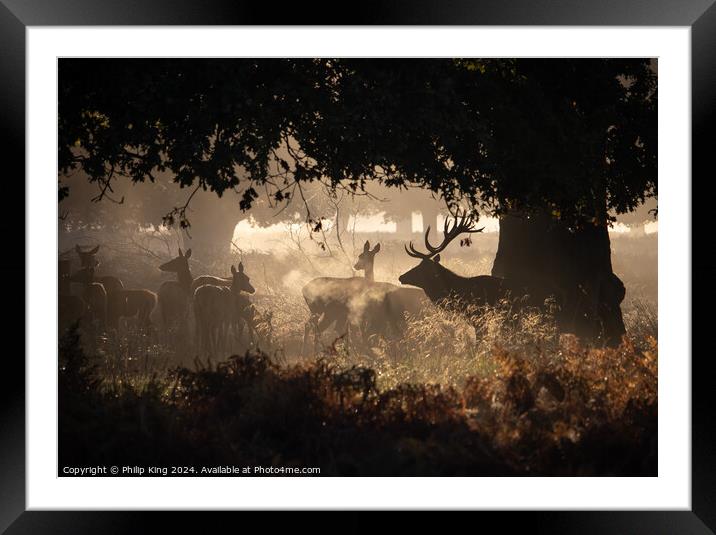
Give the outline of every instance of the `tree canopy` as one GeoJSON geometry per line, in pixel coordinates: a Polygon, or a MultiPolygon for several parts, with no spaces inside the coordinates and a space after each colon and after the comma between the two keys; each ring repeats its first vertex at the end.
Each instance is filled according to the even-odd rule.
{"type": "MultiPolygon", "coordinates": [[[[99,198],[111,191],[114,181],[125,176],[135,182],[154,181],[158,173],[170,173],[181,187],[203,188],[221,196],[232,189],[240,194],[240,208],[249,210],[261,194],[279,205],[302,195],[302,184],[313,181],[359,193],[371,179],[390,186],[427,188],[441,195],[449,205],[464,201],[495,216],[514,210],[546,212],[572,226],[607,222],[609,212],[626,213],[657,194],[657,76],[647,59],[63,59],[59,63],[59,146],[60,200],[69,193],[60,177],[80,167],[101,188],[99,198]]],[[[166,218],[187,225],[184,206],[177,206],[166,218]]]]}

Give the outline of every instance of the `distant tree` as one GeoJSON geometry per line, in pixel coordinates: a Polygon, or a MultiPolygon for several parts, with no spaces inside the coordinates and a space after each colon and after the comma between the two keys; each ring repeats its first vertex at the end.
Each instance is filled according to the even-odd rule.
{"type": "MultiPolygon", "coordinates": [[[[614,215],[631,211],[656,193],[656,76],[648,59],[453,60],[439,59],[370,60],[352,59],[175,59],[111,60],[61,59],[59,75],[59,166],[61,175],[81,167],[103,192],[120,175],[137,182],[154,181],[158,172],[168,171],[182,187],[205,189],[222,196],[231,189],[240,195],[239,208],[250,210],[262,193],[270,203],[301,202],[306,183],[321,181],[330,187],[362,192],[370,180],[394,187],[418,186],[436,192],[450,207],[465,202],[475,209],[501,218],[500,243],[492,274],[558,287],[565,303],[560,320],[564,329],[613,343],[625,332],[619,305],[624,288],[612,271],[607,228],[614,215]]],[[[167,216],[186,227],[188,214],[179,207],[167,216]]]]}

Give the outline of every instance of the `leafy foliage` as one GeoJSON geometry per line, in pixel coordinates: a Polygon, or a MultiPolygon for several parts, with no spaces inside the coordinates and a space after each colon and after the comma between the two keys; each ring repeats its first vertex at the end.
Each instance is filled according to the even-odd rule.
{"type": "MultiPolygon", "coordinates": [[[[103,195],[119,175],[135,181],[155,180],[156,173],[170,172],[180,186],[208,189],[220,196],[231,189],[240,194],[240,209],[249,210],[262,192],[278,204],[302,196],[301,183],[317,181],[359,192],[370,179],[396,187],[418,186],[437,192],[450,204],[465,199],[496,214],[512,209],[545,211],[570,224],[605,223],[607,209],[622,213],[633,209],[647,197],[656,195],[656,77],[647,59],[456,60],[434,59],[150,59],[61,59],[59,105],[59,165],[61,174],[81,167],[92,181],[100,182],[103,195]]],[[[186,219],[181,209],[171,215],[186,219]]]]}

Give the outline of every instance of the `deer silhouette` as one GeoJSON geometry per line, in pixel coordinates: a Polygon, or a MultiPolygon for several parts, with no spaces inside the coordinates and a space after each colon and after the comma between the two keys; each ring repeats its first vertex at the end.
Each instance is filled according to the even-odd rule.
{"type": "Polygon", "coordinates": [[[202,275],[193,280],[190,289],[191,296],[194,292],[199,286],[206,285],[210,285],[220,287],[224,287],[229,288],[232,284],[232,278],[226,278],[207,275],[202,275]]]}
{"type": "Polygon", "coordinates": [[[88,267],[80,269],[69,278],[71,282],[79,283],[83,285],[82,298],[86,305],[87,319],[92,323],[96,323],[101,328],[106,327],[107,307],[107,294],[103,285],[95,281],[94,271],[94,267],[88,267]]]}
{"type": "Polygon", "coordinates": [[[84,300],[80,297],[71,294],[70,268],[70,264],[69,260],[60,260],[58,267],[58,324],[59,332],[62,333],[73,324],[78,323],[84,318],[87,313],[87,306],[84,300]]]}
{"type": "MultiPolygon", "coordinates": [[[[101,284],[105,288],[107,302],[106,309],[107,326],[118,328],[120,318],[135,318],[138,326],[144,328],[150,325],[149,318],[157,303],[157,294],[146,289],[125,289],[121,280],[117,277],[109,275],[98,276],[94,274],[94,282],[101,284]]],[[[82,268],[96,270],[100,263],[96,256],[100,248],[100,244],[92,249],[85,251],[77,244],[75,249],[79,257],[82,268]]]]}
{"type": "MultiPolygon", "coordinates": [[[[182,325],[187,321],[189,309],[193,302],[196,291],[203,286],[207,286],[229,290],[234,283],[235,276],[229,279],[207,275],[203,275],[196,278],[192,276],[188,261],[193,251],[189,248],[184,254],[179,247],[177,257],[159,266],[162,271],[176,273],[177,280],[162,282],[158,292],[158,301],[162,319],[163,328],[166,333],[172,325],[182,325]]],[[[242,312],[237,322],[248,321],[252,304],[244,296],[244,305],[239,308],[242,312]]],[[[255,290],[248,283],[248,277],[246,277],[247,285],[243,290],[252,294],[255,290]]],[[[208,296],[210,292],[217,293],[212,290],[205,290],[208,296]]],[[[240,263],[241,269],[243,274],[243,264],[240,263]]],[[[199,342],[206,347],[205,341],[199,342]]]]}
{"type": "Polygon", "coordinates": [[[165,281],[161,284],[157,293],[159,307],[162,319],[162,326],[166,333],[170,327],[184,324],[187,318],[188,307],[193,280],[188,261],[192,253],[189,248],[185,255],[179,247],[177,257],[159,266],[160,271],[175,273],[178,279],[171,281],[165,281]]]}
{"type": "MultiPolygon", "coordinates": [[[[404,288],[388,283],[381,283],[377,287],[383,294],[382,298],[370,300],[368,306],[362,318],[362,328],[364,332],[364,338],[378,333],[384,337],[399,336],[403,333],[405,326],[405,314],[418,315],[426,305],[427,298],[423,290],[419,288],[404,288]]],[[[374,270],[375,257],[380,250],[380,242],[371,250],[370,242],[366,241],[362,252],[357,259],[354,269],[364,271],[365,280],[375,283],[374,270]]]]}
{"type": "Polygon", "coordinates": [[[351,303],[357,303],[356,298],[362,296],[371,283],[362,277],[339,278],[335,277],[319,277],[308,282],[302,289],[302,294],[310,312],[310,317],[304,327],[304,354],[306,349],[310,330],[315,329],[316,339],[320,339],[321,334],[333,325],[340,336],[348,335],[348,325],[351,312],[351,303]]]}
{"type": "Polygon", "coordinates": [[[459,211],[452,224],[446,217],[443,233],[444,238],[438,246],[432,246],[429,240],[430,226],[426,229],[424,240],[427,252],[423,253],[415,249],[412,242],[405,248],[408,255],[421,260],[419,264],[399,277],[400,284],[409,284],[423,289],[432,302],[440,306],[460,312],[465,312],[465,307],[469,305],[477,306],[494,305],[503,299],[512,299],[519,307],[527,305],[534,306],[542,306],[547,295],[530,291],[527,287],[514,281],[492,276],[462,277],[440,264],[440,253],[459,235],[465,233],[469,234],[482,232],[484,228],[475,229],[474,226],[477,221],[473,216],[459,211]]]}
{"type": "Polygon", "coordinates": [[[256,291],[250,283],[249,277],[245,274],[243,263],[239,261],[238,270],[231,266],[232,280],[231,288],[233,299],[233,305],[231,313],[232,327],[236,338],[239,344],[243,344],[243,332],[245,327],[250,344],[254,342],[256,335],[256,327],[258,314],[256,309],[245,293],[252,294],[256,291]]]}
{"type": "MultiPolygon", "coordinates": [[[[102,275],[100,276],[95,273],[95,277],[94,282],[102,284],[104,286],[107,296],[107,326],[115,328],[118,326],[118,320],[123,314],[125,301],[122,292],[124,288],[122,281],[117,277],[109,275],[102,275]]],[[[100,248],[100,244],[89,250],[83,250],[77,243],[75,250],[79,257],[82,268],[92,268],[96,271],[100,264],[96,256],[100,248]]]]}
{"type": "Polygon", "coordinates": [[[225,347],[228,332],[231,328],[239,339],[244,325],[248,326],[250,337],[253,324],[253,307],[248,299],[241,292],[254,293],[255,291],[244,271],[243,263],[239,262],[238,269],[231,265],[232,280],[230,287],[204,284],[196,288],[193,295],[193,305],[196,324],[196,338],[198,346],[212,354],[216,354],[225,347]]]}
{"type": "Polygon", "coordinates": [[[157,294],[147,289],[126,289],[122,291],[123,299],[123,307],[122,316],[128,318],[135,318],[137,325],[141,328],[147,328],[151,325],[150,316],[157,304],[158,300],[157,294]]]}
{"type": "Polygon", "coordinates": [[[366,273],[364,277],[339,278],[333,277],[321,277],[312,280],[302,288],[302,292],[311,315],[304,329],[304,354],[306,349],[310,328],[314,328],[317,339],[333,324],[340,337],[348,335],[355,330],[361,331],[364,343],[371,335],[378,334],[387,336],[389,332],[400,333],[405,311],[416,312],[420,307],[419,303],[424,294],[421,289],[405,289],[389,283],[375,281],[374,272],[374,257],[380,250],[380,243],[371,250],[369,241],[366,241],[362,252],[358,257],[353,269],[366,273]]]}

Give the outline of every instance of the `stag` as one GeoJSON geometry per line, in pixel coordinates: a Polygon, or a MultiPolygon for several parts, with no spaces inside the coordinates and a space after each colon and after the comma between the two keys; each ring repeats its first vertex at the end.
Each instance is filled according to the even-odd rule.
{"type": "MultiPolygon", "coordinates": [[[[104,286],[107,296],[107,326],[115,328],[118,326],[118,320],[123,315],[124,305],[124,298],[122,292],[124,288],[122,281],[117,277],[108,275],[98,276],[95,273],[95,282],[102,284],[104,286]]],[[[100,244],[89,250],[83,250],[77,243],[75,250],[79,257],[82,268],[92,268],[96,270],[100,263],[96,256],[100,248],[100,244]]]]}
{"type": "Polygon", "coordinates": [[[427,227],[424,238],[426,253],[416,250],[412,242],[405,248],[408,255],[421,260],[419,264],[399,277],[399,282],[422,288],[431,301],[440,306],[462,312],[466,311],[465,307],[494,305],[503,299],[516,299],[517,306],[540,306],[544,304],[543,296],[531,294],[527,288],[510,280],[492,276],[463,277],[451,271],[440,264],[440,255],[455,238],[464,233],[470,234],[482,232],[484,228],[475,229],[476,218],[466,213],[459,213],[452,224],[446,217],[443,233],[444,237],[439,246],[434,246],[429,242],[430,226],[427,227]]]}

